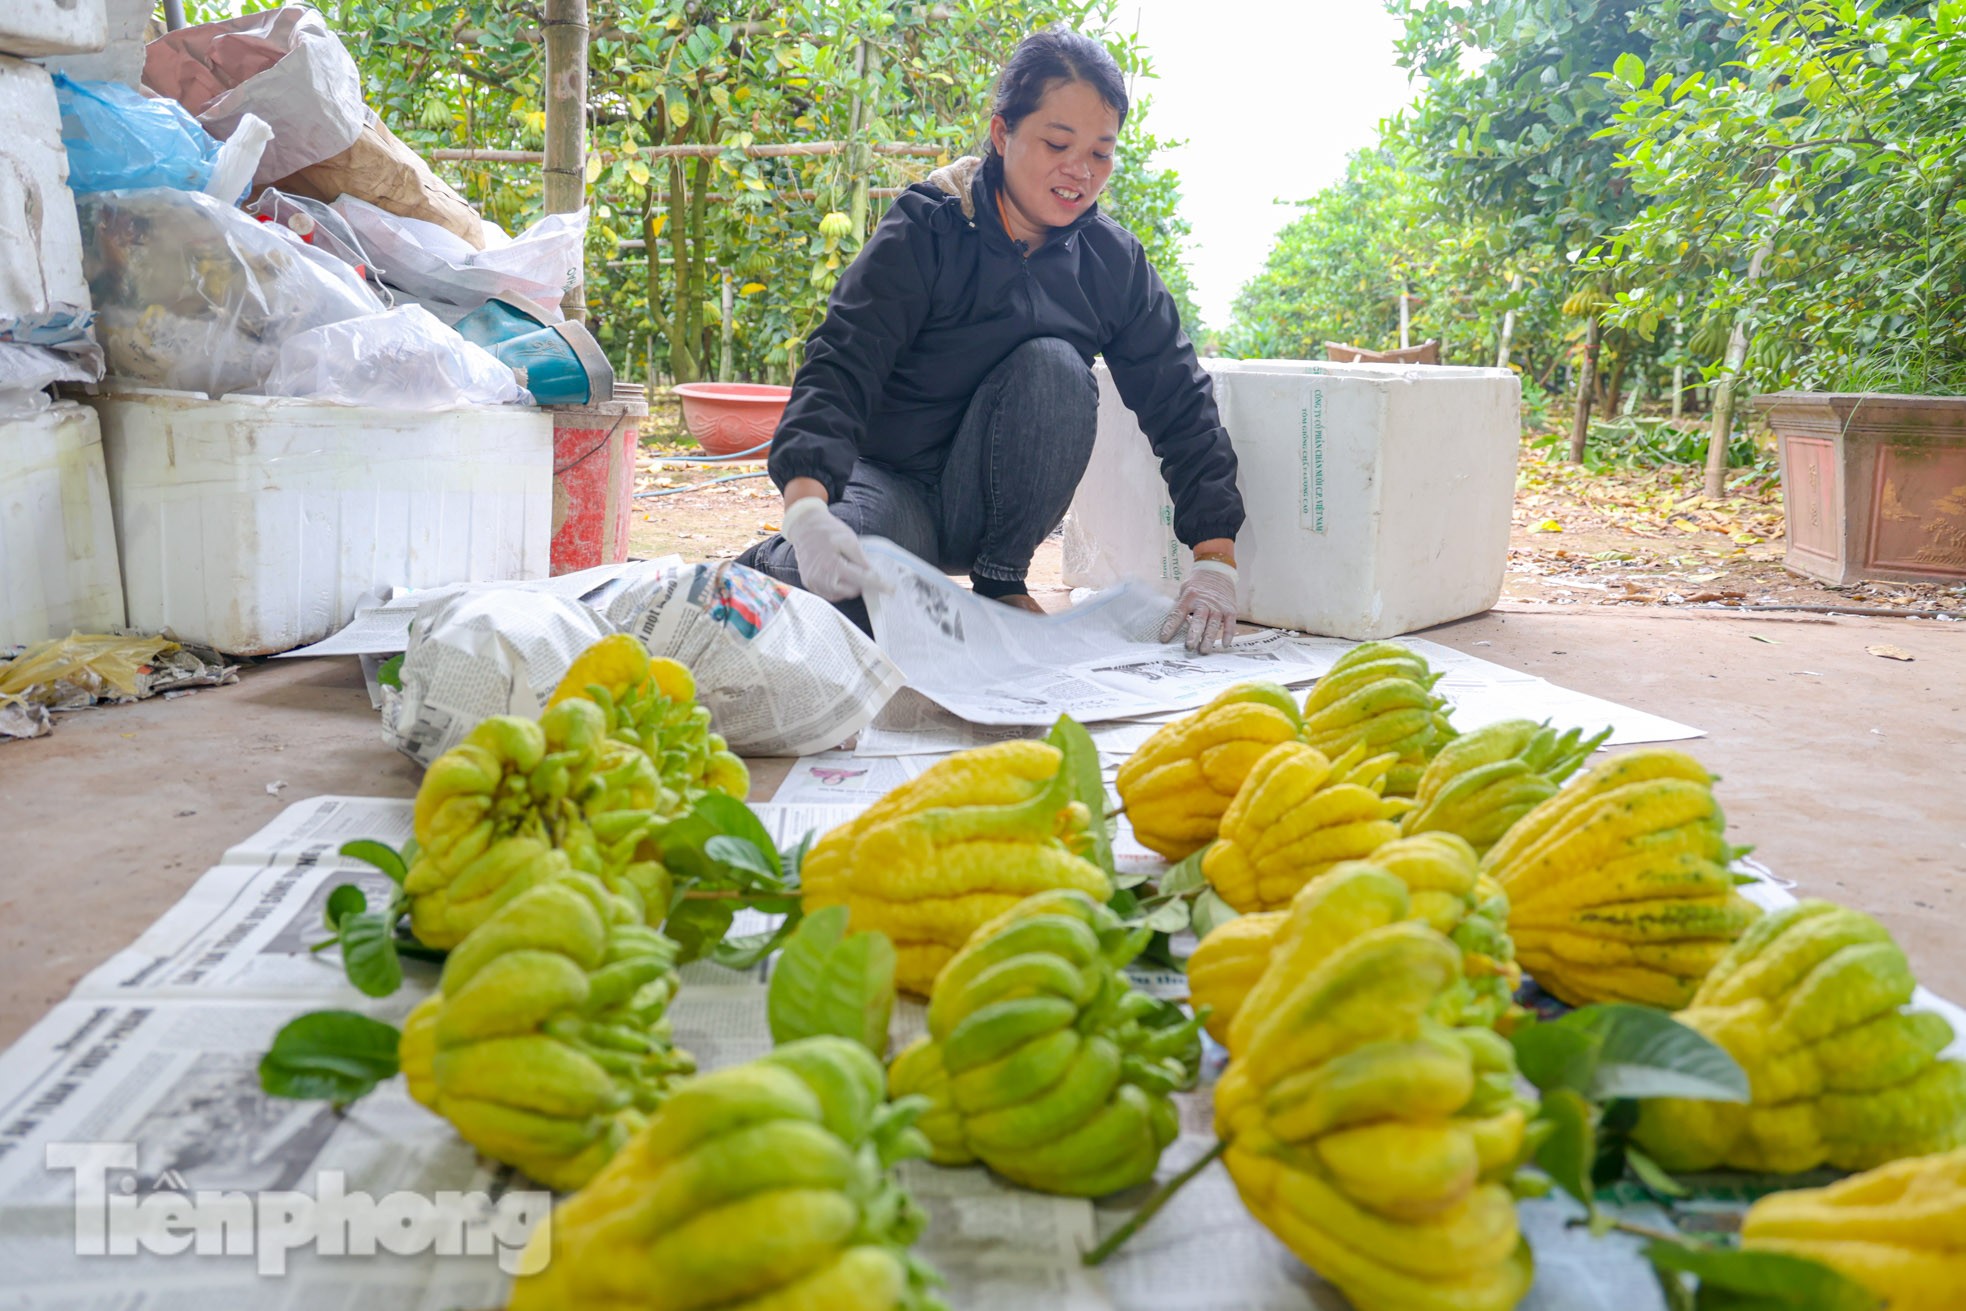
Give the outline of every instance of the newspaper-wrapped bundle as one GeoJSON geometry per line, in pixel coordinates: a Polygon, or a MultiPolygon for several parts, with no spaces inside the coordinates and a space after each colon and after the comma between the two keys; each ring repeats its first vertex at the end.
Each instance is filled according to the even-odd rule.
{"type": "Polygon", "coordinates": [[[501,713],[537,718],[556,684],[582,650],[614,631],[598,613],[575,600],[529,589],[494,588],[466,591],[434,599],[415,612],[400,674],[401,688],[385,690],[383,712],[385,736],[397,748],[426,766],[459,742],[482,720],[501,713]]]}
{"type": "Polygon", "coordinates": [[[812,594],[792,589],[746,566],[729,563],[693,565],[664,576],[637,580],[616,593],[606,605],[605,616],[614,626],[639,638],[653,655],[677,659],[694,671],[699,701],[712,710],[714,727],[737,753],[749,756],[802,755],[835,747],[865,727],[903,685],[905,677],[887,656],[833,607],[812,594]]]}
{"type": "MultiPolygon", "coordinates": [[[[877,647],[829,604],[734,563],[689,565],[661,560],[629,566],[575,592],[545,584],[489,585],[450,590],[417,606],[409,627],[398,688],[383,689],[384,736],[397,748],[427,766],[486,718],[504,713],[534,717],[580,652],[610,632],[629,631],[655,655],[677,659],[693,670],[699,702],[712,711],[712,725],[734,751],[746,756],[803,755],[837,746],[865,727],[904,683],[902,674],[877,647]]],[[[295,654],[378,649],[376,642],[337,646],[335,638],[295,654]]],[[[377,607],[366,626],[385,630],[384,607],[377,607]]]]}

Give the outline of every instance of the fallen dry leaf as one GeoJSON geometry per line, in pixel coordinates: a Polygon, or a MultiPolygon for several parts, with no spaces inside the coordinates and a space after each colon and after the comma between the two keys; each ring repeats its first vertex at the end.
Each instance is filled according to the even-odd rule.
{"type": "Polygon", "coordinates": [[[1915,658],[1912,654],[1894,645],[1884,644],[1867,645],[1865,649],[1870,654],[1883,658],[1899,661],[1909,662],[1915,658]]]}

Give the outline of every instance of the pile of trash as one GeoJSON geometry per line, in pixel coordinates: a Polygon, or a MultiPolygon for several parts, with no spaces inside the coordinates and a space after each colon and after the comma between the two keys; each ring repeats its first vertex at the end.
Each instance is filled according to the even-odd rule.
{"type": "Polygon", "coordinates": [[[514,238],[483,218],[367,108],[354,59],[316,10],[294,6],[173,30],[145,47],[141,88],[54,74],[61,138],[82,234],[82,263],[93,308],[65,305],[10,317],[0,302],[0,414],[46,406],[46,386],[91,381],[220,395],[244,393],[336,403],[430,409],[477,404],[583,404],[612,396],[613,373],[593,336],[558,309],[565,290],[579,281],[587,213],[549,215],[514,238]]]}

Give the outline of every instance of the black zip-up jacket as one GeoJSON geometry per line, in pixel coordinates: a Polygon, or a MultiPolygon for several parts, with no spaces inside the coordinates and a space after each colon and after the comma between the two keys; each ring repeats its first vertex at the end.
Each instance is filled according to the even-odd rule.
{"type": "Polygon", "coordinates": [[[1218,414],[1209,375],[1201,368],[1166,288],[1133,235],[1093,207],[1030,253],[1003,230],[995,201],[1002,163],[993,158],[974,171],[974,193],[968,197],[922,182],[900,194],[834,289],[824,321],[810,339],[769,455],[769,473],[780,488],[799,476],[815,478],[837,502],[858,456],[918,477],[938,474],[972,397],[986,374],[1019,345],[1037,337],[1062,337],[1088,362],[1103,353],[1121,396],[1142,422],[1173,498],[1175,535],[1185,544],[1235,536],[1244,519],[1234,452],[1218,414]]]}

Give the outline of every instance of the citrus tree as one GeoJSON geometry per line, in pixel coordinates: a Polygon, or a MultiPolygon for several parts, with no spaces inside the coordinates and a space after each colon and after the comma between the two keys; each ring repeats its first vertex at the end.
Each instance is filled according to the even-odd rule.
{"type": "MultiPolygon", "coordinates": [[[[1112,34],[1115,0],[969,0],[931,5],[905,0],[594,0],[590,7],[588,292],[591,325],[618,365],[635,377],[657,370],[680,382],[714,374],[787,380],[834,284],[886,208],[888,194],[982,142],[995,73],[1021,36],[1057,22],[1103,36],[1124,71],[1138,79],[1152,70],[1133,38],[1112,34]],[[840,142],[831,154],[755,154],[755,150],[840,142]]],[[[424,152],[538,151],[543,141],[542,56],[536,11],[504,0],[327,0],[336,26],[363,71],[369,103],[408,143],[424,152]]],[[[1151,163],[1158,144],[1137,112],[1129,118],[1107,211],[1133,227],[1177,295],[1186,285],[1177,178],[1151,163]]],[[[472,157],[438,164],[469,199],[509,230],[525,225],[541,207],[538,163],[472,157]]]]}

